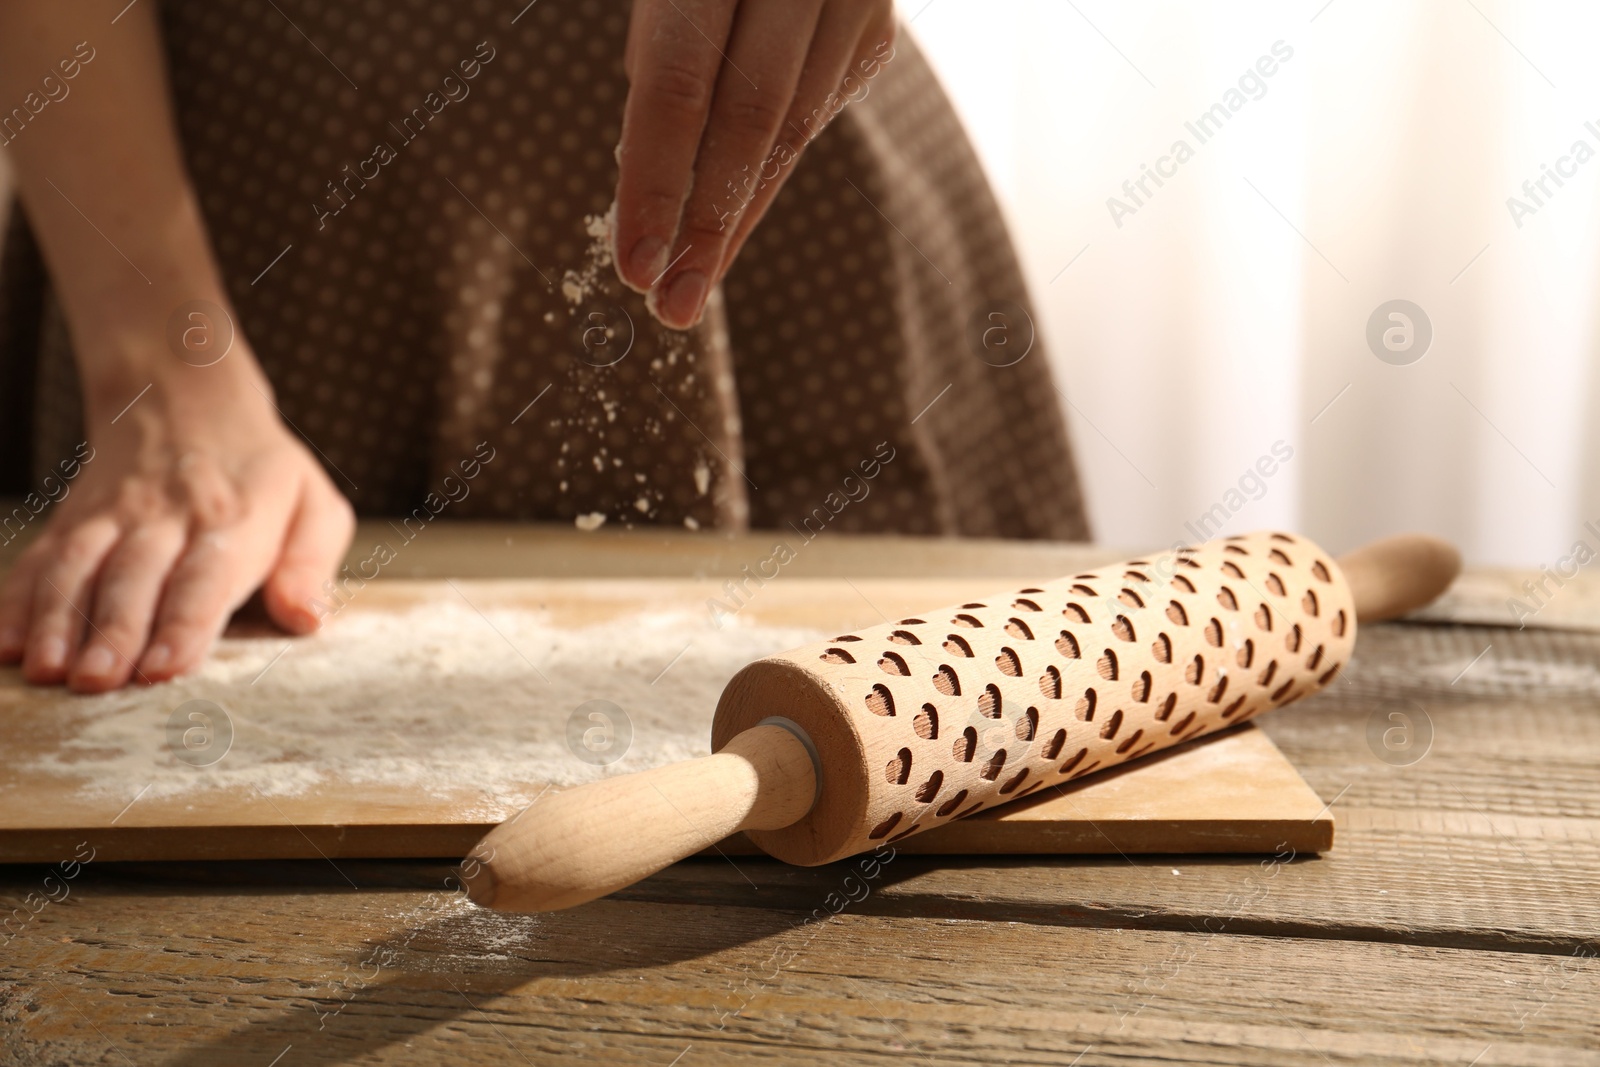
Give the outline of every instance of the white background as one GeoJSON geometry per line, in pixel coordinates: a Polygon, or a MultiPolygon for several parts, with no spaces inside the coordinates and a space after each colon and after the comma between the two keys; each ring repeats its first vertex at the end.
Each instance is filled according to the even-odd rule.
{"type": "Polygon", "coordinates": [[[1076,410],[1067,411],[1098,540],[1129,546],[1169,545],[1279,439],[1295,455],[1229,523],[1228,532],[1282,524],[1338,550],[1404,528],[1453,538],[1472,562],[1540,564],[1566,553],[1587,519],[1600,519],[1600,375],[1595,374],[1596,158],[1517,227],[1505,201],[1582,138],[1600,151],[1597,69],[1592,53],[1600,14],[1590,5],[1473,0],[1276,3],[1137,3],[1074,0],[902,0],[899,10],[953,96],[1009,217],[1058,374],[1076,410]],[[1379,304],[1401,297],[1423,307],[1435,336],[1423,359],[1406,367],[1381,363],[1365,344],[1366,321],[1379,304]],[[1294,55],[1203,147],[1185,129],[1281,39],[1294,55]],[[1105,202],[1183,136],[1197,155],[1118,228],[1105,202]]]}

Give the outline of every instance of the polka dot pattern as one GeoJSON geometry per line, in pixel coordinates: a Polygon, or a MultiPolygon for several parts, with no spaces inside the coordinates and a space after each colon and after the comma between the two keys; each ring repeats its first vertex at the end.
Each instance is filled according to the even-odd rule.
{"type": "MultiPolygon", "coordinates": [[[[565,521],[597,511],[620,523],[783,528],[842,498],[844,477],[886,454],[865,496],[826,512],[831,529],[981,536],[1086,537],[1081,499],[1043,351],[1003,369],[977,359],[966,339],[968,317],[989,301],[1026,302],[1025,288],[982,173],[930,72],[906,37],[870,90],[813,143],[696,330],[666,331],[605,266],[570,300],[561,283],[588,263],[592,242],[584,217],[603,215],[611,202],[626,80],[620,64],[628,20],[625,6],[589,0],[512,10],[491,1],[369,0],[341,5],[242,5],[170,0],[161,8],[181,141],[243,331],[272,382],[284,417],[315,445],[337,483],[363,514],[408,514],[484,441],[496,452],[451,516],[565,521]]],[[[34,456],[68,454],[81,433],[75,376],[59,314],[48,309],[39,336],[34,456]]]]}

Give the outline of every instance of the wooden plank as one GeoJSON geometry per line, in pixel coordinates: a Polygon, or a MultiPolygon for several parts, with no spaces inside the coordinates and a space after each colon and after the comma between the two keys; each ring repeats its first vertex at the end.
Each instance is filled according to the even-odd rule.
{"type": "MultiPolygon", "coordinates": [[[[1201,853],[1273,853],[1289,848],[1304,854],[1331,848],[1334,822],[1327,808],[1264,734],[1250,724],[1155,755],[1147,763],[1117,768],[945,826],[900,843],[900,851],[913,854],[962,855],[1201,853]]],[[[344,817],[335,799],[297,823],[248,824],[220,821],[239,808],[175,810],[174,825],[155,824],[166,815],[147,812],[135,819],[33,828],[0,827],[0,863],[48,863],[71,853],[79,841],[92,840],[99,858],[108,861],[167,861],[341,858],[423,858],[461,856],[497,823],[442,808],[435,822],[400,822],[397,817],[419,815],[396,804],[378,809],[368,796],[360,805],[360,816],[377,820],[363,824],[344,817]]],[[[725,840],[705,854],[763,855],[741,834],[725,840]]],[[[13,821],[33,821],[32,808],[13,807],[13,821]]],[[[259,814],[275,814],[263,803],[259,814]]]]}
{"type": "Polygon", "coordinates": [[[1576,568],[1577,558],[1572,556],[1561,568],[1535,572],[1522,568],[1474,568],[1465,572],[1442,598],[1409,617],[1416,621],[1600,632],[1600,574],[1576,568]]]}
{"type": "MultiPolygon", "coordinates": [[[[612,1062],[653,1067],[774,1057],[786,1063],[869,1064],[892,1056],[931,1063],[1106,1064],[1127,1062],[1305,1064],[1368,1063],[1600,1064],[1594,1004],[1600,993],[1600,963],[1588,956],[1536,955],[1220,933],[1089,928],[827,913],[821,895],[807,903],[825,918],[806,923],[806,912],[605,901],[546,917],[509,916],[475,910],[445,892],[260,889],[196,893],[179,883],[129,884],[91,866],[70,902],[46,907],[0,958],[0,1063],[124,1062],[333,1064],[612,1062]]],[[[16,894],[28,879],[10,874],[5,888],[16,894]]]]}
{"type": "MultiPolygon", "coordinates": [[[[1594,941],[1600,922],[1600,698],[1576,685],[1600,658],[1600,639],[1588,634],[1501,631],[1488,636],[1477,627],[1428,628],[1407,625],[1368,628],[1362,635],[1350,684],[1259,720],[1337,817],[1340,845],[1324,856],[1276,865],[1269,885],[1246,878],[1258,863],[1222,857],[1023,859],[981,862],[906,858],[895,878],[865,905],[886,914],[1117,925],[1133,922],[1181,931],[1216,914],[1230,917],[1231,928],[1260,934],[1351,937],[1418,944],[1566,952],[1594,941]],[[1423,758],[1405,767],[1378,758],[1366,734],[1375,716],[1383,726],[1396,699],[1416,700],[1432,722],[1432,746],[1423,758]],[[1573,684],[1565,696],[1544,698],[1504,679],[1527,676],[1539,664],[1573,684]],[[1403,691],[1393,681],[1404,673],[1443,680],[1403,691]],[[1495,647],[1452,686],[1447,685],[1487,644],[1495,647]],[[1499,663],[1474,690],[1474,678],[1492,659],[1499,663]]],[[[797,907],[827,881],[827,873],[745,865],[743,875],[718,864],[679,865],[628,891],[636,898],[736,904],[750,899],[748,875],[775,906],[797,907]]]]}
{"type": "MultiPolygon", "coordinates": [[[[493,622],[482,633],[512,668],[497,682],[476,671],[474,700],[454,699],[462,676],[418,676],[417,685],[435,687],[448,715],[367,716],[344,730],[293,729],[276,717],[308,701],[327,700],[330,715],[382,700],[381,693],[348,693],[336,640],[340,629],[367,619],[452,607],[476,626],[462,599],[479,612],[512,610],[546,619],[553,635],[596,624],[677,612],[696,641],[711,643],[721,634],[705,620],[704,605],[722,586],[707,580],[390,581],[356,589],[325,635],[298,642],[251,643],[258,632],[242,625],[218,649],[216,661],[245,665],[196,689],[185,684],[138,688],[90,701],[25,686],[15,668],[0,672],[0,861],[46,862],[88,837],[107,859],[191,859],[457,855],[552,784],[534,774],[496,781],[468,773],[442,784],[426,756],[443,742],[481,744],[464,766],[483,765],[505,739],[481,713],[516,702],[519,734],[561,738],[571,706],[542,694],[543,672],[530,660],[512,661],[493,622]],[[236,721],[233,745],[215,766],[232,774],[242,766],[276,769],[281,737],[293,733],[289,771],[319,770],[321,777],[295,792],[262,788],[258,777],[207,776],[161,748],[172,709],[201,691],[236,721]],[[92,748],[68,768],[51,765],[57,754],[85,749],[95,724],[113,716],[148,726],[148,757],[99,762],[92,748]],[[328,756],[350,734],[396,737],[408,756],[407,770],[373,780],[328,756]],[[290,646],[310,677],[337,680],[271,693],[256,684],[290,646]]],[[[1096,778],[926,835],[910,847],[930,852],[1184,852],[1318,850],[1331,842],[1331,816],[1271,742],[1252,728],[1113,775],[1096,778]]],[[[848,629],[993,591],[993,579],[934,581],[787,579],[754,591],[738,621],[793,628],[848,629]]],[[[683,743],[706,751],[711,710],[724,679],[664,673],[656,682],[629,690],[638,699],[684,698],[701,712],[701,727],[683,743]]],[[[606,672],[584,661],[580,689],[589,696],[608,696],[606,672]]],[[[556,744],[560,758],[581,772],[599,774],[556,744]]],[[[392,745],[370,756],[380,766],[392,745]]]]}

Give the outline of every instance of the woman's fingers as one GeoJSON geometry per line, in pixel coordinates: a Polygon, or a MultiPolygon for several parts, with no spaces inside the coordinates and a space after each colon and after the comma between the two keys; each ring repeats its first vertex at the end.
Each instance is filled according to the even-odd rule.
{"type": "Polygon", "coordinates": [[[820,0],[743,0],[718,79],[709,119],[695,161],[690,197],[686,202],[671,256],[672,265],[654,292],[654,310],[667,326],[683,329],[697,323],[742,209],[755,193],[760,170],[789,112],[821,10],[820,0]]]}
{"type": "Polygon", "coordinates": [[[232,613],[263,580],[282,545],[303,477],[299,471],[265,467],[244,483],[250,495],[243,495],[209,463],[199,462],[179,468],[193,521],[188,544],[173,570],[161,598],[151,642],[139,663],[139,672],[153,683],[186,672],[200,662],[232,613]]]}
{"type": "Polygon", "coordinates": [[[166,578],[184,548],[185,534],[182,523],[174,520],[142,524],[127,532],[107,557],[96,581],[90,618],[94,621],[68,674],[69,687],[80,692],[100,692],[126,685],[144,649],[166,578]]]}
{"type": "Polygon", "coordinates": [[[53,542],[49,556],[38,570],[33,593],[31,622],[23,662],[23,677],[32,684],[53,684],[63,680],[80,642],[91,601],[91,588],[96,572],[120,535],[116,521],[104,516],[73,527],[53,542]]]}
{"type": "Polygon", "coordinates": [[[151,682],[162,681],[183,673],[199,661],[221,630],[232,610],[245,598],[238,590],[241,583],[236,575],[247,570],[248,560],[237,528],[222,528],[201,532],[194,537],[175,566],[160,601],[150,642],[137,666],[142,676],[151,682]]]}
{"type": "Polygon", "coordinates": [[[833,3],[824,8],[793,96],[792,104],[758,173],[759,181],[731,227],[732,237],[725,244],[712,281],[719,284],[749,236],[791,174],[800,155],[853,94],[858,98],[863,93],[869,67],[860,66],[872,57],[866,42],[874,35],[864,32],[871,18],[865,5],[833,3]]]}
{"type": "Polygon", "coordinates": [[[282,551],[264,587],[263,596],[269,615],[281,626],[293,633],[307,633],[318,628],[320,617],[311,607],[323,583],[335,574],[351,542],[355,527],[354,512],[347,500],[334,487],[319,479],[311,478],[303,491],[282,551]]]}
{"type": "Polygon", "coordinates": [[[650,292],[652,312],[667,326],[684,330],[698,322],[711,289],[718,284],[789,174],[803,149],[850,99],[858,99],[892,53],[893,7],[884,0],[637,0],[624,61],[631,80],[620,153],[615,246],[618,275],[632,288],[650,292]]]}
{"type": "Polygon", "coordinates": [[[737,0],[636,0],[629,30],[629,63],[632,81],[626,102],[619,156],[619,175],[614,239],[618,274],[625,283],[641,292],[649,290],[669,264],[669,250],[675,236],[713,96],[724,45],[732,25],[737,0]]]}

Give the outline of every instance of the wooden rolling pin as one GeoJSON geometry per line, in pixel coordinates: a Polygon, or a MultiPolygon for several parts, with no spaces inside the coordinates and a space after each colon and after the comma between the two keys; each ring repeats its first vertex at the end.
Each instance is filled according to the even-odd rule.
{"type": "Polygon", "coordinates": [[[566,908],[611,893],[741,830],[766,853],[798,865],[824,864],[1234,724],[1324,688],[1350,658],[1358,622],[1395,617],[1434,599],[1457,575],[1460,555],[1449,544],[1416,534],[1385,539],[1334,561],[1311,541],[1285,533],[1261,532],[1122,563],[852,633],[751,663],[728,682],[715,712],[711,756],[562,790],[489,832],[462,865],[471,900],[500,910],[537,911],[566,908]]]}

